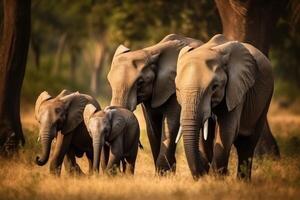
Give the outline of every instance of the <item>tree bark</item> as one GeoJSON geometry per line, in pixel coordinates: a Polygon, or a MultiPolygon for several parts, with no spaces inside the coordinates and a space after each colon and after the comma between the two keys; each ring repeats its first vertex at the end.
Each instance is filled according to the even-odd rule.
{"type": "Polygon", "coordinates": [[[282,12],[287,6],[288,0],[270,1],[272,0],[215,0],[221,18],[223,29],[223,33],[228,39],[241,41],[242,42],[246,42],[251,44],[263,52],[267,57],[272,39],[272,33],[275,29],[275,26],[282,12]]]}
{"type": "Polygon", "coordinates": [[[99,79],[101,72],[101,71],[105,56],[105,42],[104,40],[100,40],[96,45],[95,50],[94,60],[94,64],[92,68],[91,80],[90,89],[93,96],[97,96],[99,92],[99,79]]]}
{"type": "Polygon", "coordinates": [[[10,155],[18,149],[20,142],[24,145],[25,141],[20,120],[20,97],[21,89],[25,72],[28,49],[29,45],[30,31],[30,18],[31,0],[4,0],[4,22],[2,42],[1,41],[0,58],[0,153],[3,155],[10,155]]]}
{"type": "Polygon", "coordinates": [[[66,41],[67,35],[68,34],[64,33],[60,36],[58,43],[58,45],[55,57],[54,64],[52,71],[52,74],[55,75],[59,72],[59,70],[61,63],[63,55],[63,51],[64,51],[66,45],[66,41]]]}
{"type": "Polygon", "coordinates": [[[35,66],[38,70],[40,66],[40,60],[41,50],[39,42],[33,38],[32,39],[32,34],[31,36],[30,44],[32,51],[32,52],[34,55],[34,60],[35,66]]]}

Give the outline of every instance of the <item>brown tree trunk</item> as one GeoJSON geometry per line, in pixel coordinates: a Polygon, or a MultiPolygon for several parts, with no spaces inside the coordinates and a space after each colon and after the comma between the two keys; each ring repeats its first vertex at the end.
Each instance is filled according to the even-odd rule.
{"type": "Polygon", "coordinates": [[[68,34],[64,33],[60,36],[58,43],[58,45],[55,57],[53,69],[52,70],[52,74],[55,75],[59,72],[59,69],[61,64],[64,48],[65,50],[66,42],[67,35],[68,34]]]}
{"type": "Polygon", "coordinates": [[[31,36],[30,45],[32,52],[34,56],[34,60],[35,66],[38,70],[40,66],[40,57],[41,51],[39,42],[33,38],[32,39],[32,34],[31,36]]]}
{"type": "Polygon", "coordinates": [[[94,65],[92,66],[92,70],[90,88],[91,92],[93,96],[97,96],[99,92],[99,78],[101,73],[101,69],[104,61],[105,55],[105,42],[104,40],[100,40],[96,46],[95,48],[94,65]]]}
{"type": "Polygon", "coordinates": [[[278,0],[273,1],[269,0],[215,0],[221,19],[223,27],[223,33],[228,39],[241,41],[242,42],[246,42],[251,44],[260,50],[266,55],[268,56],[268,54],[272,37],[275,26],[283,10],[286,8],[288,0],[278,0]]]}
{"type": "Polygon", "coordinates": [[[23,145],[25,142],[20,119],[20,97],[21,89],[25,72],[26,63],[29,44],[30,32],[30,16],[31,0],[4,0],[4,24],[2,42],[0,52],[0,127],[0,150],[3,155],[8,155],[18,149],[20,141],[23,145]]]}

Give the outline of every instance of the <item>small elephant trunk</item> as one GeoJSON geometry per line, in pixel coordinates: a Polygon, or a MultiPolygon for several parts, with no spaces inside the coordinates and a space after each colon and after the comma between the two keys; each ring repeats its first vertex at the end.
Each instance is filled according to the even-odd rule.
{"type": "Polygon", "coordinates": [[[100,160],[101,152],[101,151],[103,147],[103,143],[99,137],[94,137],[93,140],[93,170],[95,173],[99,173],[100,160]]]}
{"type": "Polygon", "coordinates": [[[42,129],[40,133],[41,139],[42,149],[42,153],[41,157],[37,156],[36,159],[36,163],[37,165],[42,166],[46,164],[49,158],[51,146],[52,141],[54,137],[52,136],[55,134],[51,133],[55,131],[56,130],[44,130],[42,129]]]}

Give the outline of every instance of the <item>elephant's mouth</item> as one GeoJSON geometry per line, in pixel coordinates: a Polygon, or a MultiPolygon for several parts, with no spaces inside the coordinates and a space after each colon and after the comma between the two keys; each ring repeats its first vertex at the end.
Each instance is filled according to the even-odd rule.
{"type": "MultiPolygon", "coordinates": [[[[217,119],[216,115],[212,114],[212,115],[206,118],[204,118],[202,125],[200,127],[200,131],[203,135],[204,140],[207,140],[208,136],[209,128],[209,121],[210,119],[214,121],[215,123],[217,120],[217,119]]],[[[178,142],[182,136],[182,127],[180,126],[175,142],[178,143],[178,142]]]]}
{"type": "Polygon", "coordinates": [[[139,92],[137,96],[137,102],[140,103],[147,100],[149,98],[149,94],[148,96],[147,94],[143,92],[139,92]]]}

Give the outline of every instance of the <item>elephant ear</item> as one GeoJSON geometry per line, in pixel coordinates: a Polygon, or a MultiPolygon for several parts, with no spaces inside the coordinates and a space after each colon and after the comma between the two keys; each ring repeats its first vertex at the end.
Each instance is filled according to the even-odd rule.
{"type": "Polygon", "coordinates": [[[229,42],[229,41],[225,36],[221,34],[216,34],[218,35],[213,36],[209,41],[202,46],[203,47],[213,47],[229,42]]]}
{"type": "Polygon", "coordinates": [[[86,127],[88,127],[88,123],[92,115],[96,112],[97,108],[92,104],[87,104],[85,107],[83,114],[83,116],[86,127]]]}
{"type": "Polygon", "coordinates": [[[130,49],[123,45],[119,45],[115,52],[114,57],[119,55],[123,53],[129,52],[130,50],[130,49]]]}
{"type": "Polygon", "coordinates": [[[41,93],[37,99],[35,105],[35,117],[39,122],[39,110],[42,103],[52,98],[47,91],[45,91],[41,93]]]}
{"type": "Polygon", "coordinates": [[[112,109],[106,112],[108,112],[108,117],[111,124],[111,132],[108,139],[109,141],[113,141],[116,137],[123,132],[126,125],[126,123],[124,117],[119,114],[117,110],[118,109],[112,109]]]}
{"type": "Polygon", "coordinates": [[[64,90],[63,89],[59,95],[58,94],[56,98],[58,98],[58,99],[67,95],[71,94],[71,92],[65,89],[64,90]]]}
{"type": "Polygon", "coordinates": [[[63,134],[66,134],[75,129],[83,120],[83,112],[85,107],[89,102],[87,98],[84,97],[86,96],[79,94],[81,93],[76,92],[69,95],[65,96],[59,99],[65,103],[65,107],[67,111],[67,118],[63,126],[62,130],[61,130],[63,134]]]}
{"type": "Polygon", "coordinates": [[[178,49],[171,48],[166,50],[160,55],[158,60],[157,67],[156,79],[155,79],[153,91],[151,105],[153,108],[158,107],[168,100],[168,99],[171,95],[175,93],[175,85],[174,80],[175,82],[176,73],[177,59],[179,51],[178,49]]]}
{"type": "Polygon", "coordinates": [[[222,62],[226,72],[227,72],[228,79],[226,89],[226,102],[228,110],[229,111],[233,110],[235,107],[241,103],[247,91],[254,85],[256,77],[257,69],[257,65],[255,60],[248,50],[244,45],[236,41],[232,41],[212,48],[214,50],[218,51],[221,55],[222,62]]]}
{"type": "MultiPolygon", "coordinates": [[[[191,45],[190,49],[191,48],[195,48],[203,44],[201,41],[175,34],[170,34],[164,38],[161,42],[153,46],[153,52],[157,52],[159,56],[157,61],[156,78],[154,83],[153,90],[151,105],[153,108],[161,106],[164,103],[169,99],[169,97],[175,93],[175,81],[177,65],[177,62],[180,50],[187,45],[191,45]]],[[[149,48],[151,53],[151,48],[149,48]]]]}
{"type": "Polygon", "coordinates": [[[186,46],[180,50],[178,57],[178,62],[180,58],[188,52],[192,51],[192,50],[195,48],[190,46],[186,46]]]}

